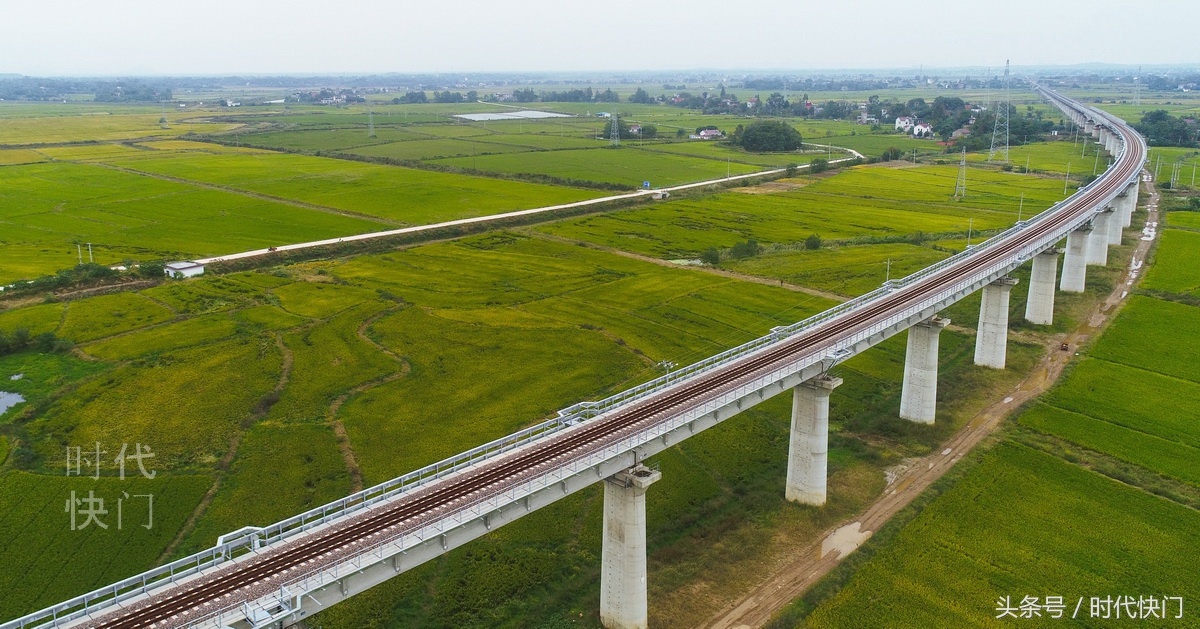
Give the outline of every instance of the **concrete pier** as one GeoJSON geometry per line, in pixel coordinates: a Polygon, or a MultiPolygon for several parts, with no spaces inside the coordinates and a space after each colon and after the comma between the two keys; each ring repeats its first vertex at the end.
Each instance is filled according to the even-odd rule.
{"type": "Polygon", "coordinates": [[[604,484],[604,509],[600,613],[602,625],[609,629],[648,629],[646,520],[645,497],[648,486],[661,479],[661,473],[640,464],[609,477],[604,484]]]}
{"type": "Polygon", "coordinates": [[[1019,282],[1016,278],[1003,277],[983,287],[981,307],[978,326],[974,361],[976,365],[1000,369],[1004,369],[1006,362],[1006,350],[1008,326],[1008,313],[1011,288],[1019,282]]]}
{"type": "Polygon", "coordinates": [[[899,417],[920,423],[931,424],[935,422],[938,367],[939,333],[950,323],[949,319],[934,316],[909,328],[899,417]]]}
{"type": "Polygon", "coordinates": [[[1125,203],[1123,210],[1123,219],[1122,221],[1123,227],[1128,227],[1131,225],[1132,215],[1136,210],[1139,192],[1139,182],[1133,181],[1125,190],[1122,197],[1125,203]]]}
{"type": "Polygon", "coordinates": [[[841,378],[824,376],[807,381],[794,388],[789,454],[785,492],[785,498],[790,501],[819,506],[825,504],[827,491],[829,395],[832,391],[843,382],[841,378]]]}
{"type": "Polygon", "coordinates": [[[1119,246],[1122,240],[1124,224],[1123,209],[1120,199],[1116,199],[1105,213],[1109,215],[1107,226],[1108,228],[1108,245],[1119,246]]]}
{"type": "Polygon", "coordinates": [[[1053,324],[1055,290],[1058,257],[1063,251],[1057,248],[1052,248],[1036,255],[1033,259],[1029,290],[1025,314],[1025,319],[1033,324],[1048,325],[1053,324]]]}
{"type": "Polygon", "coordinates": [[[1059,287],[1061,291],[1081,293],[1085,291],[1087,251],[1090,238],[1091,226],[1086,224],[1068,234],[1062,274],[1059,287]]]}
{"type": "Polygon", "coordinates": [[[1109,222],[1113,214],[1109,211],[1104,211],[1095,214],[1092,222],[1093,228],[1088,239],[1086,265],[1106,266],[1107,262],[1109,231],[1109,222]]]}

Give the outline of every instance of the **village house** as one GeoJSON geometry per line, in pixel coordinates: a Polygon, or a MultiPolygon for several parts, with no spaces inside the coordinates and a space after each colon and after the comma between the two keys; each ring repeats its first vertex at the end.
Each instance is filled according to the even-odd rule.
{"type": "Polygon", "coordinates": [[[915,122],[912,117],[904,116],[895,118],[895,130],[902,130],[907,132],[914,126],[915,122]]]}
{"type": "Polygon", "coordinates": [[[926,123],[918,123],[912,127],[912,135],[915,137],[933,137],[934,133],[932,126],[926,123]]]}

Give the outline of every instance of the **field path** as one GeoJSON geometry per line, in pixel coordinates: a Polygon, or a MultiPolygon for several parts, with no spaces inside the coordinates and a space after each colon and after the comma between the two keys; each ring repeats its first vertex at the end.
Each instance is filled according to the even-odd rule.
{"type": "Polygon", "coordinates": [[[733,271],[716,267],[681,265],[670,261],[643,255],[589,242],[576,240],[553,234],[527,232],[535,236],[568,244],[582,245],[609,253],[670,268],[692,270],[753,283],[781,287],[785,289],[831,300],[840,303],[848,300],[846,296],[768,278],[740,273],[733,271]]]}
{"type": "MultiPolygon", "coordinates": [[[[160,565],[168,561],[178,548],[194,529],[198,521],[210,506],[231,466],[238,451],[246,429],[269,412],[270,406],[260,405],[244,418],[241,425],[242,430],[236,431],[230,440],[229,447],[216,466],[213,482],[183,526],[157,559],[156,564],[160,565]]],[[[274,343],[281,354],[280,376],[273,390],[274,395],[280,394],[288,384],[294,360],[293,353],[285,346],[281,333],[273,333],[274,343]]]]}
{"type": "MultiPolygon", "coordinates": [[[[995,430],[1012,410],[1049,389],[1057,380],[1075,352],[1060,351],[1059,344],[1066,341],[1072,349],[1086,342],[1104,328],[1118,312],[1127,295],[1143,272],[1142,264],[1153,241],[1153,236],[1139,240],[1124,275],[1109,295],[1094,306],[1089,317],[1079,328],[1048,343],[1043,357],[1030,374],[1003,398],[981,411],[943,445],[942,450],[917,459],[905,470],[897,474],[880,498],[865,511],[827,530],[820,538],[803,549],[798,558],[768,576],[749,592],[726,606],[696,629],[750,629],[764,626],[782,608],[800,596],[838,564],[844,555],[842,551],[835,549],[822,553],[831,540],[835,543],[856,525],[862,542],[936,481],[972,448],[995,430]]],[[[1152,183],[1143,181],[1149,195],[1147,223],[1157,223],[1159,196],[1152,183]]],[[[848,547],[847,554],[857,547],[856,543],[848,547]]]]}
{"type": "Polygon", "coordinates": [[[265,201],[283,204],[347,217],[361,219],[392,226],[403,226],[408,224],[402,222],[367,214],[364,214],[287,198],[249,191],[232,187],[165,175],[99,162],[86,162],[87,164],[94,165],[130,174],[158,179],[186,185],[229,193],[265,201]]]}
{"type": "Polygon", "coordinates": [[[333,431],[345,465],[351,477],[351,493],[355,493],[365,488],[361,470],[344,424],[336,418],[341,406],[353,396],[404,377],[411,371],[411,366],[406,360],[387,347],[380,344],[366,334],[368,328],[382,317],[399,312],[403,307],[398,307],[381,312],[364,320],[357,330],[358,337],[400,364],[400,370],[364,383],[341,394],[331,404],[327,413],[327,420],[333,431]]]}

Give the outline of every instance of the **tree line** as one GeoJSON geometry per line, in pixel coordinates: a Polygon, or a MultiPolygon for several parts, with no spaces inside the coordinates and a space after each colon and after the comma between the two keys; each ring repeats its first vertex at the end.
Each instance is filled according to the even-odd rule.
{"type": "Polygon", "coordinates": [[[1197,140],[1200,135],[1200,129],[1194,119],[1188,119],[1172,116],[1165,110],[1154,110],[1143,115],[1141,121],[1133,125],[1136,130],[1144,136],[1149,144],[1156,146],[1166,146],[1191,148],[1197,146],[1197,140]]]}

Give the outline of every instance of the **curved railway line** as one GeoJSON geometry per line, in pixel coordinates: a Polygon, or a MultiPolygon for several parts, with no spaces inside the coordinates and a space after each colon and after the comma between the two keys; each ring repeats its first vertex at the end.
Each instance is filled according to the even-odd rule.
{"type": "MultiPolygon", "coordinates": [[[[217,609],[234,605],[258,590],[273,587],[296,574],[340,560],[346,550],[415,528],[484,495],[492,494],[572,458],[583,456],[618,438],[653,425],[781,365],[828,351],[837,341],[863,329],[1014,254],[1028,244],[1082,218],[1141,171],[1146,149],[1140,141],[1127,142],[1119,160],[1102,178],[1050,216],[914,284],[747,357],[694,378],[607,415],[566,430],[402,496],[392,502],[310,534],[263,549],[258,556],[217,568],[207,576],[201,576],[100,615],[81,626],[111,628],[157,628],[183,625],[217,609]]],[[[1108,119],[1128,138],[1136,137],[1133,131],[1118,120],[1108,119]]],[[[1046,96],[1079,109],[1078,105],[1049,92],[1046,96]]]]}

